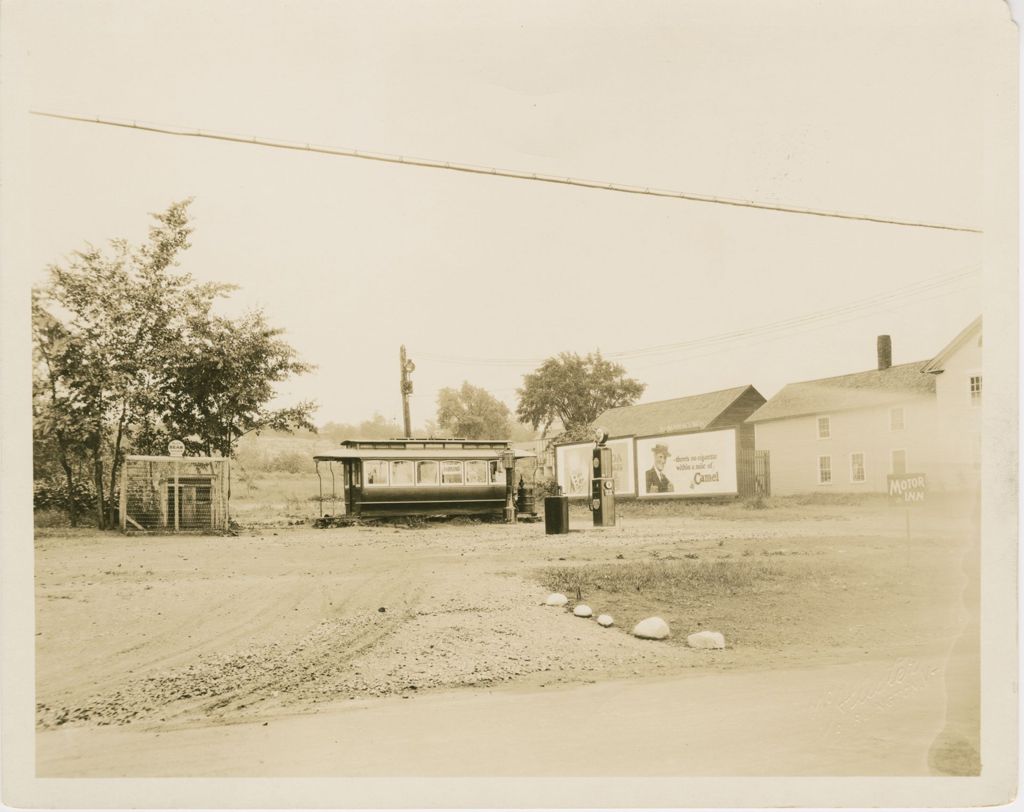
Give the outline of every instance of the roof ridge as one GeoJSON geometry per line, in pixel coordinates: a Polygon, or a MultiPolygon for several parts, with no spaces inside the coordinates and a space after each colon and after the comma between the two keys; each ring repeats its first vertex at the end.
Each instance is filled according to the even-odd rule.
{"type": "Polygon", "coordinates": [[[682,396],[643,403],[638,403],[615,407],[610,408],[605,410],[605,413],[621,409],[644,407],[694,398],[715,395],[736,390],[745,390],[754,386],[752,384],[734,386],[708,392],[682,396]]]}
{"type": "Polygon", "coordinates": [[[881,370],[877,369],[870,369],[857,372],[848,373],[820,378],[797,381],[786,383],[783,389],[789,386],[823,382],[852,377],[858,375],[863,375],[875,372],[887,372],[894,369],[900,369],[914,366],[918,366],[924,375],[923,368],[929,362],[929,359],[901,364],[896,364],[881,370]]]}

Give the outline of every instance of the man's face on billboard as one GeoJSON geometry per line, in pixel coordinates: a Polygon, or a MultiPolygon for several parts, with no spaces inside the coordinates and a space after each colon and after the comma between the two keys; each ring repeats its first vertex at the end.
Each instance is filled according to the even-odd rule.
{"type": "Polygon", "coordinates": [[[664,467],[667,458],[665,454],[661,452],[655,453],[655,466],[657,470],[662,471],[664,467]]]}

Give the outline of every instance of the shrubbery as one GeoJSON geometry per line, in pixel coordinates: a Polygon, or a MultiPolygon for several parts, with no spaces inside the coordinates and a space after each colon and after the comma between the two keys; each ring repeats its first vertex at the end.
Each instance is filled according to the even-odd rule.
{"type": "Polygon", "coordinates": [[[557,482],[554,478],[546,477],[540,477],[533,482],[534,494],[535,499],[540,500],[546,497],[559,495],[557,482]]]}
{"type": "MultiPolygon", "coordinates": [[[[73,503],[79,522],[94,523],[96,503],[95,492],[91,484],[84,480],[75,480],[71,496],[69,497],[66,480],[47,478],[34,481],[33,506],[35,511],[40,514],[61,511],[69,515],[73,503]]],[[[108,506],[105,499],[104,504],[105,511],[108,506]]]]}

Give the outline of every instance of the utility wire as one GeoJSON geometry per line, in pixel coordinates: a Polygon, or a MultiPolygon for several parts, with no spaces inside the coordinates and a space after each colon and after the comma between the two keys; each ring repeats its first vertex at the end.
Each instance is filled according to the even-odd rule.
{"type": "MultiPolygon", "coordinates": [[[[635,366],[631,365],[632,371],[639,371],[686,362],[730,352],[734,352],[812,332],[831,326],[859,320],[866,317],[868,313],[851,313],[830,320],[825,324],[807,324],[785,332],[752,337],[732,345],[721,346],[702,352],[697,348],[691,352],[686,352],[682,356],[656,361],[635,366]]],[[[940,299],[960,291],[951,290],[932,294],[914,301],[918,304],[940,299]]],[[[882,309],[883,313],[891,309],[891,305],[882,309]]]]}
{"type": "Polygon", "coordinates": [[[513,170],[491,168],[447,161],[370,152],[359,150],[245,136],[186,128],[173,125],[161,125],[31,110],[33,115],[176,136],[181,136],[354,158],[474,174],[495,176],[595,189],[630,194],[669,198],[736,207],[828,218],[878,223],[898,226],[981,234],[983,229],[971,227],[857,214],[675,191],[513,170]]]}
{"type": "Polygon", "coordinates": [[[974,275],[977,270],[970,270],[916,283],[897,290],[816,312],[756,327],[708,337],[630,351],[604,354],[607,359],[624,360],[662,354],[692,347],[731,342],[736,339],[785,330],[789,327],[835,319],[849,313],[876,309],[903,299],[915,298],[920,294],[960,282],[974,275]]]}
{"type": "MultiPolygon", "coordinates": [[[[886,308],[902,300],[913,299],[952,284],[958,284],[977,273],[979,268],[954,271],[932,279],[924,280],[890,291],[831,308],[750,328],[675,343],[602,354],[607,360],[624,361],[645,358],[672,352],[687,351],[715,345],[735,343],[750,338],[762,338],[773,333],[787,334],[798,328],[826,321],[833,321],[847,315],[886,308]]],[[[441,363],[464,364],[487,366],[523,366],[541,363],[544,358],[496,359],[452,356],[419,351],[416,357],[441,363]]],[[[952,291],[944,291],[937,296],[949,295],[952,291]]]]}

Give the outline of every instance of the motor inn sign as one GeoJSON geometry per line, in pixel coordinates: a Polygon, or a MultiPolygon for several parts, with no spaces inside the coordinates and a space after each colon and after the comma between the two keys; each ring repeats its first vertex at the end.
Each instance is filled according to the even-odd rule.
{"type": "Polygon", "coordinates": [[[925,501],[927,489],[926,484],[926,478],[924,474],[902,474],[888,476],[888,492],[891,503],[899,505],[921,503],[925,501]]]}

